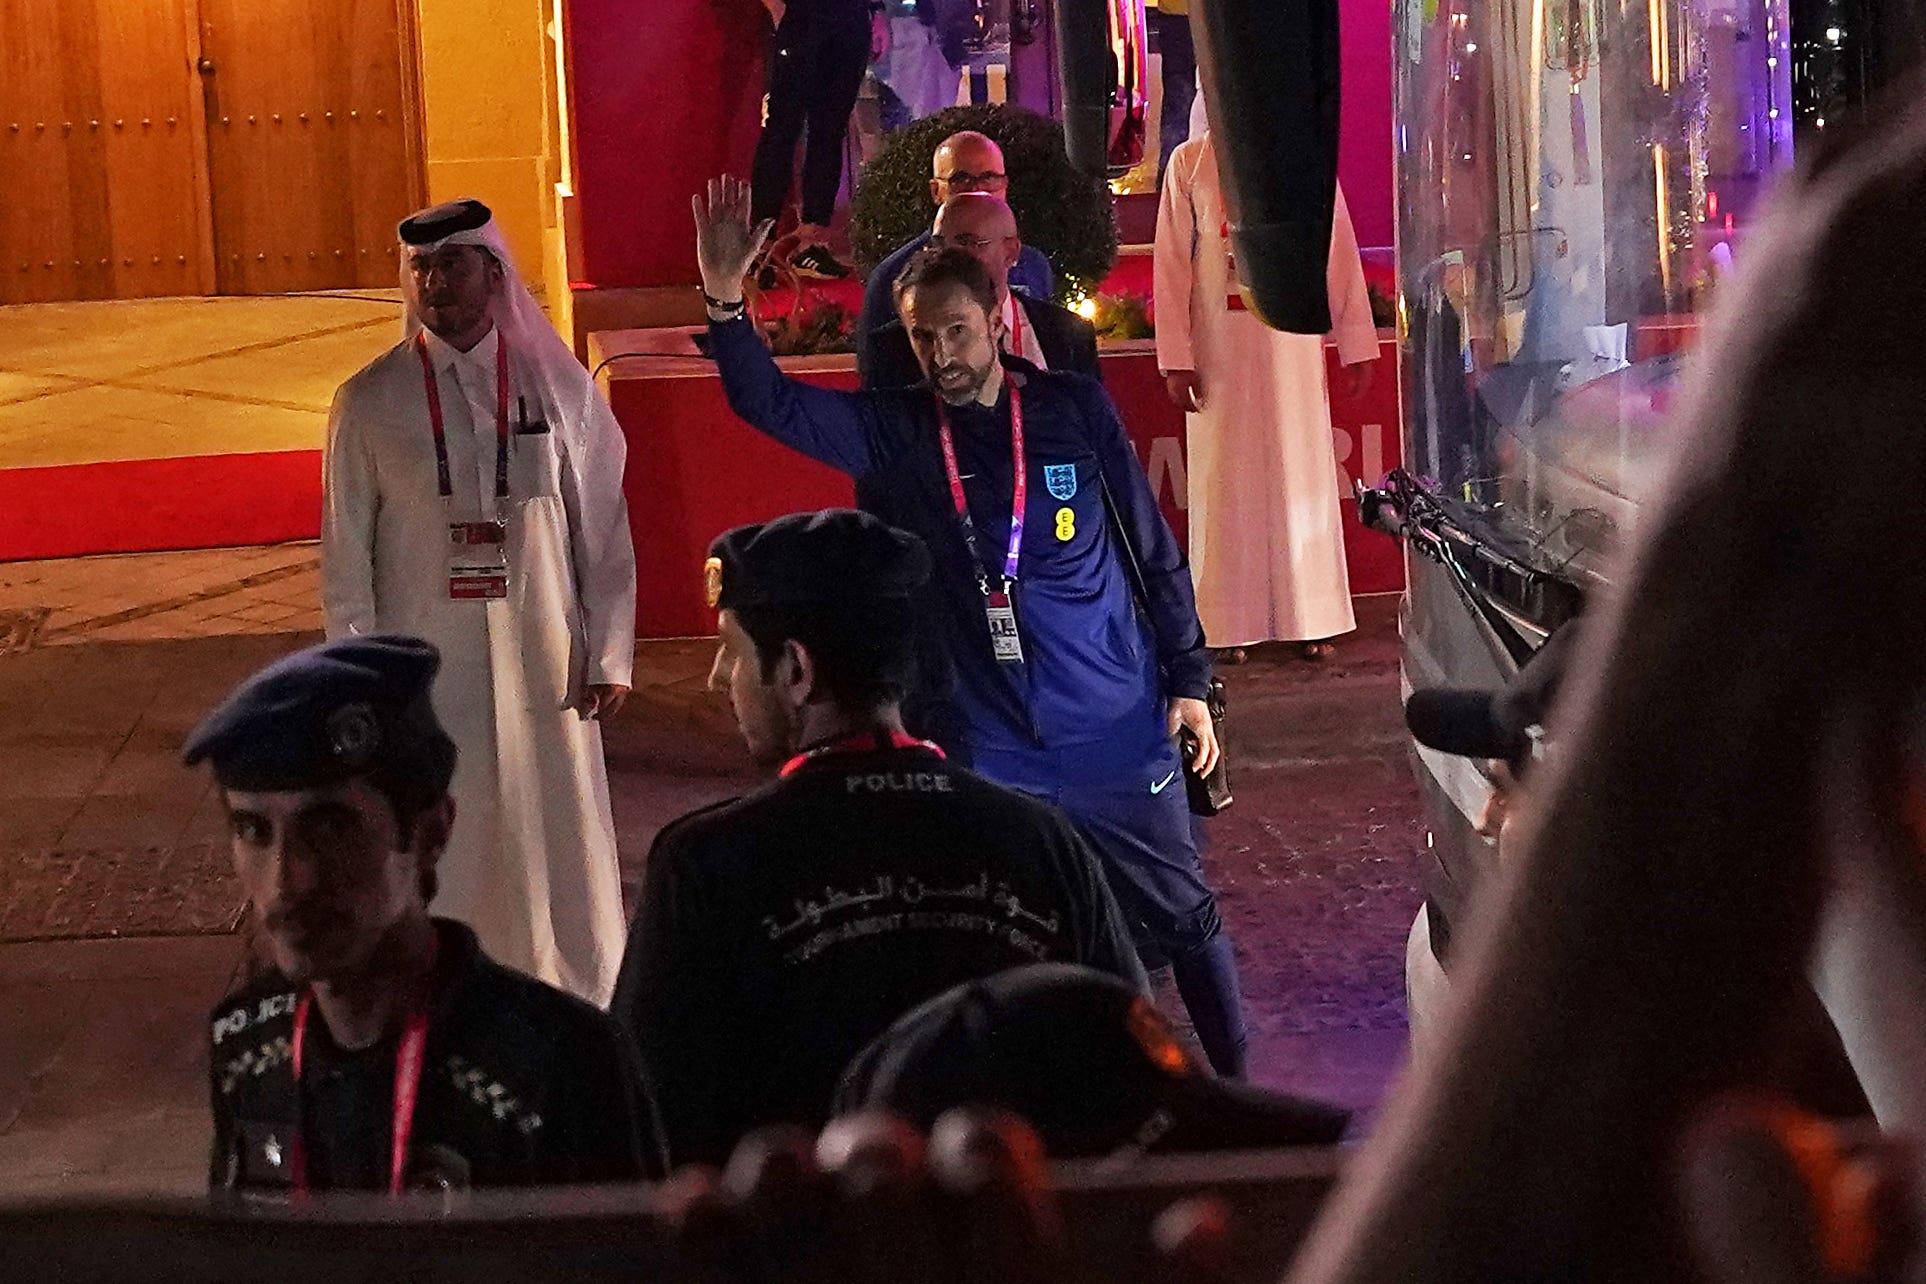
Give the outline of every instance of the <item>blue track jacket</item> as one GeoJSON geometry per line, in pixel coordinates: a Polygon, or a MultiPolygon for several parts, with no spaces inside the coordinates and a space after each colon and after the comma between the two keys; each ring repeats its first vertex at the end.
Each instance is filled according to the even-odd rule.
{"type": "Polygon", "coordinates": [[[981,559],[993,585],[1000,580],[1009,534],[1013,485],[1008,382],[1021,380],[1028,488],[1020,566],[1013,596],[1026,662],[1012,665],[994,659],[982,595],[948,486],[939,440],[936,396],[930,388],[845,392],[819,388],[782,375],[752,323],[742,319],[710,326],[714,354],[732,410],[772,438],[858,479],[864,508],[926,540],[936,567],[923,619],[948,654],[961,738],[970,750],[1105,749],[1096,755],[1117,762],[1163,747],[1163,703],[1168,696],[1205,697],[1211,672],[1187,562],[1157,504],[1112,403],[1097,380],[1071,373],[1043,372],[1017,358],[1005,357],[1006,387],[996,406],[951,407],[951,426],[981,559]],[[1139,611],[1129,571],[1106,518],[1105,482],[1140,562],[1148,600],[1139,611]]]}

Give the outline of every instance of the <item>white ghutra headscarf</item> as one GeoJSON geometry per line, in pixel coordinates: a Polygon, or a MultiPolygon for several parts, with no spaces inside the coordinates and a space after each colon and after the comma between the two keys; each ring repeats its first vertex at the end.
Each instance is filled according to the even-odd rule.
{"type": "Polygon", "coordinates": [[[486,204],[468,197],[420,211],[398,225],[400,283],[404,301],[404,341],[411,341],[424,329],[408,256],[411,251],[432,251],[448,245],[474,245],[483,248],[499,263],[503,277],[492,308],[496,328],[508,348],[516,389],[539,401],[551,430],[562,434],[579,459],[591,435],[584,430],[594,415],[613,415],[585,369],[562,339],[517,271],[505,238],[486,204]]]}

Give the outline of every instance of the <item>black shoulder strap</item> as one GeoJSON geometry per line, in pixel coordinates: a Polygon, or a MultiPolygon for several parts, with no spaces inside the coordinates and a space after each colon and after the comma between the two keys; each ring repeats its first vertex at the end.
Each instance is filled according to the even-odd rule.
{"type": "Polygon", "coordinates": [[[1151,612],[1146,583],[1139,557],[1130,536],[1121,519],[1099,456],[1098,463],[1098,475],[1109,526],[1116,537],[1131,584],[1140,609],[1147,615],[1151,612]]]}

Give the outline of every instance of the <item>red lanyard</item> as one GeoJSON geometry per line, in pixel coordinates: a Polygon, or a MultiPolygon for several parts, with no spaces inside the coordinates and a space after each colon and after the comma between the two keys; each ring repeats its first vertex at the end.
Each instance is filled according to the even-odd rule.
{"type": "Polygon", "coordinates": [[[1006,295],[1010,312],[1009,332],[1010,340],[1008,351],[1013,355],[1027,360],[1028,356],[1023,344],[1024,310],[1014,293],[1006,295]]]}
{"type": "MultiPolygon", "coordinates": [[[[1014,382],[1009,382],[1013,472],[1013,506],[1008,545],[1003,573],[1003,586],[1006,591],[1017,578],[1027,491],[1023,421],[1019,389],[1014,382]]],[[[937,401],[940,441],[953,501],[981,590],[987,595],[990,590],[986,571],[981,561],[973,523],[956,457],[953,435],[945,403],[937,401]]]]}
{"type": "Polygon", "coordinates": [[[813,760],[825,756],[869,751],[896,750],[919,748],[932,752],[939,758],[945,757],[943,750],[933,742],[918,739],[904,732],[891,730],[861,733],[808,750],[793,757],[779,769],[779,779],[786,779],[813,760]]]}
{"type": "MultiPolygon", "coordinates": [[[[420,1085],[428,1027],[426,1012],[416,1010],[408,1016],[397,1048],[393,1108],[392,1143],[389,1190],[393,1195],[401,1195],[420,1085]]],[[[291,1059],[299,1120],[289,1153],[293,1190],[303,1195],[309,1189],[305,1150],[305,1110],[300,1101],[305,1033],[312,1003],[312,991],[304,991],[296,1006],[291,1047],[291,1059]]]]}
{"type": "MultiPolygon", "coordinates": [[[[436,456],[439,496],[445,499],[452,497],[450,469],[445,441],[444,420],[436,373],[423,334],[416,335],[416,346],[423,370],[436,456]]],[[[497,332],[497,390],[495,495],[499,499],[508,497],[509,397],[509,363],[506,343],[497,332]]]]}

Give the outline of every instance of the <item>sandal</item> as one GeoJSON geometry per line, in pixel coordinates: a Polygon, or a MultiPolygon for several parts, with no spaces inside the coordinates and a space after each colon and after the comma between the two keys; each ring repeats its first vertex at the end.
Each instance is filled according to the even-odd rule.
{"type": "Polygon", "coordinates": [[[1327,641],[1306,641],[1298,643],[1299,657],[1308,662],[1319,663],[1332,657],[1335,653],[1335,645],[1327,641]]]}
{"type": "Polygon", "coordinates": [[[1240,665],[1246,662],[1248,658],[1246,649],[1242,647],[1214,648],[1211,655],[1216,663],[1231,665],[1240,665]]]}

